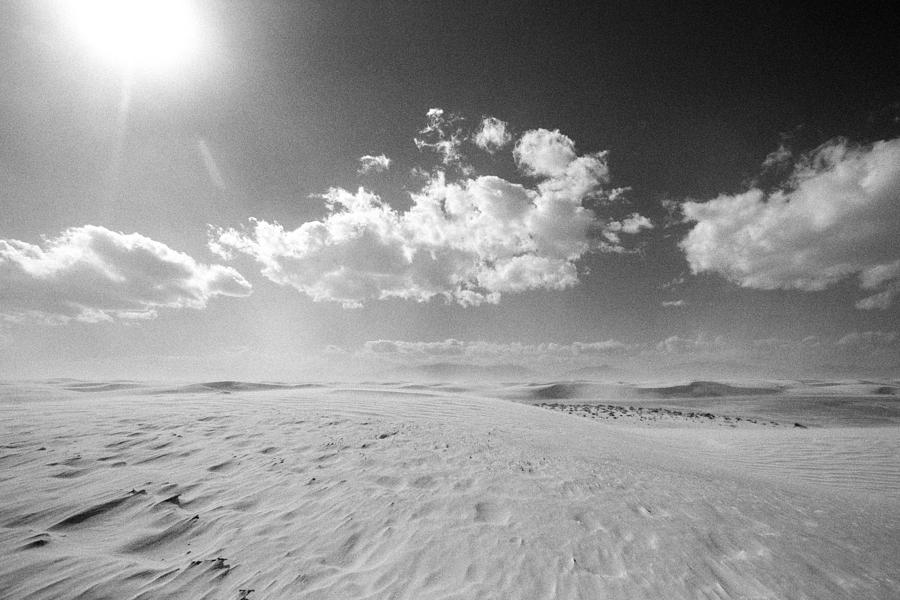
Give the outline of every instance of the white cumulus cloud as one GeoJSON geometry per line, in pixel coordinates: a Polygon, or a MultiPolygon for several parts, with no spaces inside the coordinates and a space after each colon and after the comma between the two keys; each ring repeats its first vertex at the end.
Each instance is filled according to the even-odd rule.
{"type": "Polygon", "coordinates": [[[553,178],[563,176],[577,157],[573,140],[556,130],[537,129],[525,133],[518,141],[513,151],[517,163],[524,173],[532,176],[553,178]]]}
{"type": "Polygon", "coordinates": [[[900,292],[900,246],[897,242],[897,225],[900,221],[900,139],[881,141],[867,147],[855,147],[838,138],[797,161],[785,186],[769,194],[756,187],[735,195],[723,195],[704,203],[688,202],[683,205],[685,219],[695,225],[680,243],[693,273],[715,272],[744,287],[766,289],[822,290],[850,276],[858,275],[862,289],[875,293],[857,302],[859,308],[887,308],[900,292]]]}
{"type": "Polygon", "coordinates": [[[359,160],[360,166],[358,170],[358,174],[379,173],[389,170],[392,161],[386,155],[382,154],[377,156],[369,155],[362,156],[359,160]]]}
{"type": "Polygon", "coordinates": [[[137,233],[123,234],[93,224],[68,229],[55,238],[47,239],[42,246],[12,239],[0,239],[0,316],[11,321],[34,319],[49,323],[61,323],[73,320],[92,322],[154,318],[159,308],[204,308],[210,298],[217,296],[248,296],[252,287],[235,269],[226,266],[201,264],[188,255],[137,233]]]}
{"type": "MultiPolygon", "coordinates": [[[[465,306],[498,302],[502,294],[537,289],[564,289],[579,283],[577,261],[589,251],[624,248],[618,238],[598,240],[596,229],[632,235],[651,226],[645,218],[633,213],[622,221],[604,220],[582,204],[589,198],[609,207],[616,199],[608,193],[608,170],[602,153],[577,157],[572,141],[558,133],[540,130],[524,133],[528,149],[519,164],[538,165],[527,169],[538,180],[536,185],[527,186],[490,175],[474,176],[464,167],[457,170],[462,175],[454,181],[441,169],[429,175],[423,190],[411,194],[412,205],[405,211],[397,210],[377,194],[360,187],[356,192],[334,187],[323,195],[329,211],[323,220],[306,222],[291,231],[276,222],[253,220],[247,228],[213,228],[210,233],[210,249],[228,259],[238,252],[251,256],[261,265],[263,275],[275,283],[291,286],[315,300],[340,302],[345,307],[358,307],[368,301],[395,298],[425,301],[438,296],[465,306]],[[542,147],[556,143],[574,149],[567,156],[542,147]],[[551,160],[537,157],[546,153],[557,153],[551,160]]],[[[424,132],[445,139],[465,137],[459,130],[447,135],[447,126],[458,127],[439,109],[431,109],[424,132]]],[[[444,158],[460,155],[438,149],[444,158]]]]}

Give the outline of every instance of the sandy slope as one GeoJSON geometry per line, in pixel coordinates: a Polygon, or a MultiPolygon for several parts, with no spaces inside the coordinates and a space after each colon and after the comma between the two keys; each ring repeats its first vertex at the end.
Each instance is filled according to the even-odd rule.
{"type": "Polygon", "coordinates": [[[464,388],[272,389],[197,387],[166,393],[121,387],[66,392],[6,386],[0,412],[0,598],[207,598],[214,599],[355,598],[897,598],[900,594],[900,448],[898,428],[808,430],[705,427],[666,429],[602,422],[467,393],[464,388]]]}

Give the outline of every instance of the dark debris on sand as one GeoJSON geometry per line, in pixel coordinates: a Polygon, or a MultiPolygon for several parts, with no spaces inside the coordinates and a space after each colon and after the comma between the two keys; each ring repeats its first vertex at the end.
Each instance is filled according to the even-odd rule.
{"type": "MultiPolygon", "coordinates": [[[[767,426],[780,426],[779,422],[736,416],[720,416],[709,412],[672,409],[657,407],[624,406],[620,405],[601,404],[537,403],[539,407],[599,420],[625,420],[643,422],[661,422],[665,421],[678,422],[712,423],[725,426],[736,427],[738,423],[767,426]]],[[[795,427],[806,428],[803,424],[795,423],[795,427]]]]}

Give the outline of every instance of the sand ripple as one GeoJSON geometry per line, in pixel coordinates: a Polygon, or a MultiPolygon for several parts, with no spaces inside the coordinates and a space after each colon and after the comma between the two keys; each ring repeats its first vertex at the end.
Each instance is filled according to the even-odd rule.
{"type": "Polygon", "coordinates": [[[787,429],[702,427],[667,429],[603,422],[481,396],[479,389],[387,386],[247,389],[203,384],[208,388],[166,393],[73,392],[32,403],[17,397],[0,403],[0,597],[14,599],[189,599],[560,598],[885,598],[900,597],[897,428],[787,429]]]}

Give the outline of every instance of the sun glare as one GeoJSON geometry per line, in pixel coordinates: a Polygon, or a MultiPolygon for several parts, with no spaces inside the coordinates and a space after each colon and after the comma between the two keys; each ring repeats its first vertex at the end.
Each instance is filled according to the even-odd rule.
{"type": "Polygon", "coordinates": [[[170,68],[183,60],[195,51],[199,32],[196,16],[188,0],[69,0],[65,2],[67,20],[74,26],[83,40],[105,60],[130,68],[147,68],[151,69],[170,68]]]}

